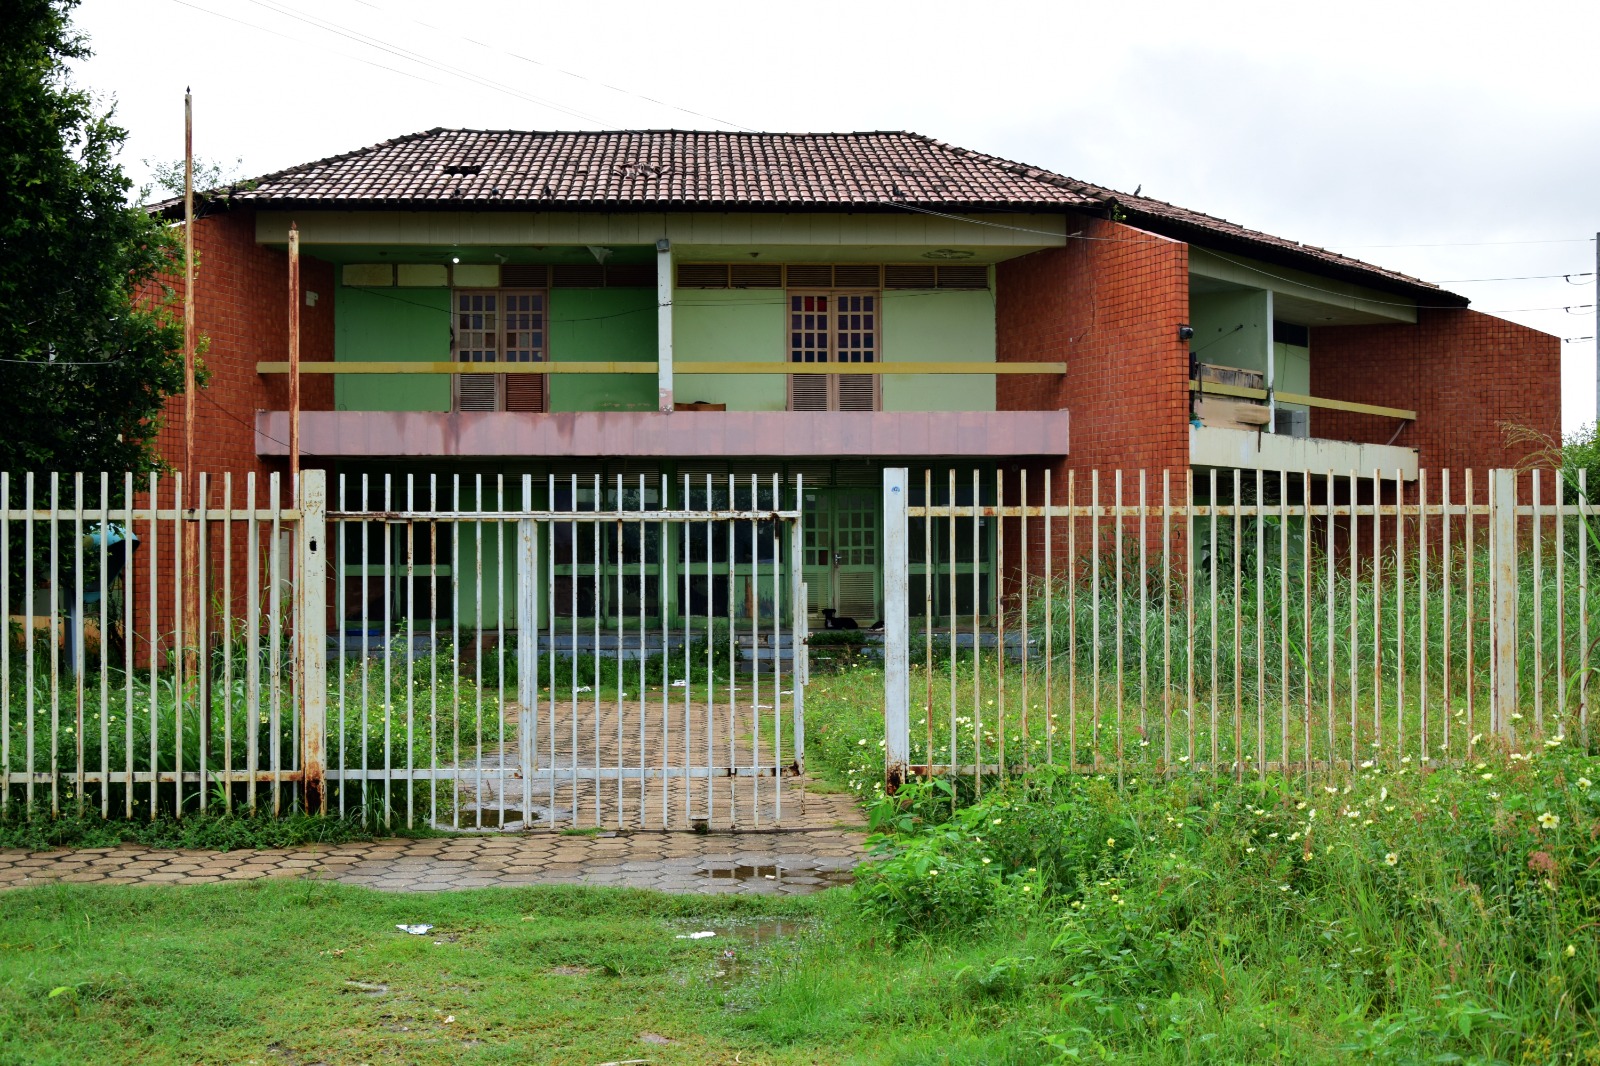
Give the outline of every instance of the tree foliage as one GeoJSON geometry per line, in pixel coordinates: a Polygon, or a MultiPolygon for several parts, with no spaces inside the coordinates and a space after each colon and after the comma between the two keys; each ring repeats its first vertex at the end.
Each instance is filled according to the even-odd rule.
{"type": "Polygon", "coordinates": [[[0,470],[117,471],[147,469],[156,462],[154,442],[164,399],[182,388],[181,324],[161,278],[181,271],[181,240],[162,220],[127,202],[131,184],[115,160],[127,134],[89,92],[74,85],[65,63],[91,55],[85,39],[72,25],[69,16],[79,0],[0,0],[0,168],[0,470]]]}

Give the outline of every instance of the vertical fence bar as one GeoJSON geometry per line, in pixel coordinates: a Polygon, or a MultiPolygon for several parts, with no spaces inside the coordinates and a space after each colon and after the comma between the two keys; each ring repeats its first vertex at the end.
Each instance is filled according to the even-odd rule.
{"type": "MultiPolygon", "coordinates": [[[[35,721],[37,716],[35,650],[37,642],[35,623],[36,608],[35,537],[35,473],[28,470],[24,476],[24,585],[21,595],[24,623],[24,747],[25,761],[24,790],[28,819],[33,817],[36,800],[35,721]]],[[[152,537],[152,559],[155,554],[152,537]]]]}
{"type": "Polygon", "coordinates": [[[181,818],[183,813],[183,784],[184,714],[187,648],[184,626],[183,594],[185,558],[183,552],[184,532],[183,513],[185,498],[184,473],[174,473],[172,484],[173,512],[172,535],[173,539],[172,556],[173,631],[171,664],[173,677],[174,816],[181,818]]]}
{"type": "MultiPolygon", "coordinates": [[[[383,696],[382,719],[383,751],[383,822],[385,826],[392,824],[393,810],[392,788],[394,775],[392,730],[394,706],[392,692],[394,631],[393,606],[394,580],[394,535],[388,521],[384,520],[378,525],[383,537],[382,563],[383,615],[381,638],[382,646],[382,686],[383,696]]],[[[387,515],[397,509],[391,474],[385,474],[383,482],[383,510],[387,515]]],[[[481,581],[479,593],[478,659],[481,673],[481,581]]],[[[479,794],[481,798],[481,757],[479,761],[480,782],[479,794]]],[[[481,475],[479,505],[481,510],[481,475]]],[[[479,560],[481,570],[481,542],[479,560]]]]}
{"type": "Polygon", "coordinates": [[[981,640],[980,619],[982,604],[980,577],[980,536],[981,490],[978,470],[974,469],[972,475],[972,532],[973,588],[972,619],[973,648],[973,722],[975,777],[975,793],[981,797],[983,781],[982,746],[983,720],[981,700],[981,640]]]}
{"type": "MultiPolygon", "coordinates": [[[[1337,701],[1336,680],[1336,510],[1336,479],[1331,466],[1326,473],[1324,486],[1326,515],[1325,546],[1326,574],[1325,582],[1326,618],[1326,679],[1327,683],[1326,728],[1327,739],[1326,762],[1329,780],[1332,781],[1336,750],[1335,714],[1337,701]]],[[[1308,790],[1312,779],[1308,764],[1307,784],[1308,790]]],[[[1308,506],[1308,529],[1310,508],[1308,506]]]]}
{"type": "MultiPolygon", "coordinates": [[[[597,517],[592,525],[592,601],[593,623],[592,678],[591,682],[595,771],[593,786],[595,827],[603,826],[602,805],[603,786],[600,773],[602,756],[601,747],[601,693],[600,674],[601,652],[601,624],[603,612],[603,570],[601,558],[601,527],[597,517]]],[[[593,475],[593,510],[598,514],[604,506],[601,475],[597,473],[593,475]]],[[[502,780],[504,773],[504,744],[501,748],[502,780]]],[[[499,716],[503,736],[504,713],[499,716]]],[[[499,536],[497,524],[497,543],[503,544],[503,537],[499,536]]],[[[497,620],[503,616],[503,611],[497,611],[497,620]]],[[[503,668],[501,685],[503,701],[503,668]]]]}
{"type": "Polygon", "coordinates": [[[1163,621],[1162,630],[1162,709],[1163,730],[1161,763],[1163,774],[1170,773],[1172,757],[1171,737],[1172,719],[1171,624],[1171,571],[1172,567],[1171,544],[1171,469],[1166,467],[1162,471],[1161,560],[1162,602],[1163,621]]]}
{"type": "Polygon", "coordinates": [[[49,761],[48,766],[52,818],[60,816],[60,774],[59,751],[60,725],[60,666],[62,639],[59,617],[60,565],[59,535],[60,525],[60,482],[58,473],[52,472],[50,477],[49,542],[48,584],[49,588],[49,610],[48,615],[50,659],[49,671],[50,711],[49,761]]]}
{"type": "MultiPolygon", "coordinates": [[[[538,741],[539,697],[539,579],[537,523],[528,516],[534,509],[532,475],[525,473],[522,477],[522,516],[518,521],[518,572],[516,576],[518,603],[518,738],[519,766],[522,779],[522,808],[524,826],[532,826],[534,815],[532,804],[532,778],[536,763],[538,741]]],[[[620,731],[621,701],[619,691],[619,727],[620,731]]],[[[619,690],[622,683],[619,663],[619,690]]],[[[619,476],[619,502],[621,497],[619,476]]]]}
{"type": "MultiPolygon", "coordinates": [[[[692,700],[691,628],[693,616],[691,592],[693,577],[692,535],[689,525],[686,521],[678,527],[683,563],[681,572],[682,592],[679,608],[683,624],[683,702],[683,814],[685,824],[692,824],[691,798],[693,793],[693,783],[690,773],[693,745],[691,716],[692,700]]],[[[688,473],[683,475],[681,506],[685,512],[692,510],[691,486],[688,473]]],[[[759,539],[753,526],[752,543],[753,560],[759,551],[759,539]]],[[[757,737],[760,732],[760,716],[758,708],[753,715],[757,737]]],[[[757,582],[753,599],[759,613],[759,586],[757,582]]],[[[755,649],[756,660],[759,664],[760,651],[758,645],[755,649]]],[[[755,497],[755,481],[752,475],[752,496],[755,497]]]]}
{"type": "Polygon", "coordinates": [[[297,587],[298,600],[297,649],[300,657],[302,737],[303,802],[306,811],[327,814],[325,781],[326,685],[326,471],[317,469],[301,471],[299,520],[300,560],[297,587]]]}
{"type": "Polygon", "coordinates": [[[1032,740],[1029,727],[1029,668],[1030,664],[1029,647],[1029,561],[1028,512],[1029,500],[1027,470],[1024,466],[1019,472],[1020,511],[1019,528],[1021,577],[1019,586],[1020,602],[1019,612],[1021,649],[1020,692],[1020,705],[1021,713],[1020,732],[1022,748],[1021,758],[1024,772],[1030,767],[1032,740]]]}
{"type": "MultiPolygon", "coordinates": [[[[646,521],[641,517],[636,522],[639,549],[638,564],[638,631],[639,653],[638,726],[639,778],[639,826],[645,825],[647,796],[645,733],[645,716],[648,703],[645,692],[647,656],[646,617],[646,565],[648,534],[646,521]]],[[[729,548],[730,578],[728,602],[729,610],[729,662],[733,662],[732,593],[731,564],[733,556],[730,524],[729,548]]],[[[647,510],[645,475],[639,474],[638,509],[641,515],[647,510]]],[[[732,724],[732,688],[730,684],[729,724],[730,768],[735,764],[732,755],[733,733],[732,724]]],[[[665,568],[661,564],[661,546],[658,541],[658,573],[665,573],[665,568]]],[[[736,813],[730,809],[730,818],[736,822],[736,813]]],[[[733,801],[730,787],[730,806],[733,801]]],[[[658,600],[660,586],[658,576],[658,600]]]]}
{"type": "MultiPolygon", "coordinates": [[[[1431,627],[1429,623],[1429,563],[1427,551],[1428,541],[1427,529],[1428,483],[1426,470],[1421,470],[1418,479],[1417,528],[1418,632],[1417,636],[1419,649],[1418,676],[1419,719],[1418,724],[1419,762],[1424,767],[1430,762],[1428,723],[1428,650],[1431,627]]],[[[1403,696],[1399,702],[1401,719],[1404,714],[1403,696]]]]}
{"type": "Polygon", "coordinates": [[[1567,605],[1565,576],[1566,536],[1565,485],[1561,474],[1558,470],[1553,477],[1554,498],[1552,502],[1556,557],[1555,562],[1556,628],[1554,653],[1556,657],[1556,713],[1558,717],[1557,735],[1564,735],[1567,716],[1566,698],[1568,657],[1565,638],[1567,605]]]}
{"type": "Polygon", "coordinates": [[[1578,516],[1580,525],[1577,531],[1579,580],[1579,711],[1580,739],[1586,750],[1588,743],[1588,690],[1590,630],[1588,616],[1588,523],[1594,515],[1587,494],[1587,470],[1581,467],[1578,471],[1578,516]]]}
{"type": "Polygon", "coordinates": [[[1054,765],[1053,739],[1055,731],[1055,718],[1053,700],[1054,633],[1053,610],[1054,575],[1053,570],[1053,518],[1055,507],[1052,486],[1052,470],[1047,466],[1043,473],[1043,520],[1044,635],[1044,650],[1043,707],[1045,730],[1046,763],[1054,765]]]}
{"type": "Polygon", "coordinates": [[[74,581],[73,618],[71,624],[72,658],[71,667],[74,679],[74,705],[75,805],[78,816],[82,817],[84,810],[85,766],[84,731],[85,723],[84,709],[85,705],[84,672],[86,661],[84,650],[85,625],[84,620],[83,553],[83,477],[81,471],[74,474],[74,581]]]}
{"type": "Polygon", "coordinates": [[[1466,692],[1466,730],[1467,734],[1466,757],[1471,760],[1476,742],[1475,729],[1476,653],[1474,604],[1475,576],[1474,554],[1475,500],[1473,488],[1473,470],[1469,467],[1464,471],[1465,523],[1464,537],[1465,605],[1465,668],[1464,685],[1466,692]]]}
{"type": "Polygon", "coordinates": [[[1256,472],[1255,498],[1253,514],[1256,537],[1256,611],[1255,624],[1256,690],[1255,701],[1257,714],[1256,727],[1256,774],[1263,779],[1266,773],[1265,727],[1265,692],[1266,688],[1265,665],[1265,550],[1264,521],[1265,517],[1264,472],[1258,468],[1256,472]]]}
{"type": "Polygon", "coordinates": [[[1451,505],[1450,472],[1447,467],[1441,470],[1441,535],[1440,574],[1442,618],[1441,633],[1441,726],[1443,755],[1448,758],[1451,752],[1450,726],[1454,711],[1453,702],[1451,653],[1452,649],[1452,597],[1454,562],[1451,547],[1451,505]]]}
{"type": "Polygon", "coordinates": [[[256,474],[250,471],[246,476],[246,521],[247,533],[245,638],[246,648],[246,685],[245,702],[247,799],[250,812],[254,816],[258,808],[259,728],[261,687],[260,669],[260,531],[257,506],[258,500],[256,474]]]}
{"type": "MultiPolygon", "coordinates": [[[[338,793],[338,810],[341,817],[346,815],[347,769],[346,677],[346,641],[348,610],[347,578],[346,573],[349,567],[348,525],[341,516],[333,525],[331,549],[335,554],[335,581],[337,642],[336,651],[336,696],[338,723],[337,732],[338,744],[337,767],[339,776],[338,793]]],[[[337,510],[342,517],[348,509],[346,474],[339,473],[337,484],[337,510]]],[[[224,482],[224,527],[231,532],[230,485],[224,482]]],[[[229,566],[225,560],[224,567],[226,585],[229,566]]],[[[231,536],[224,540],[224,552],[231,540],[231,536]]],[[[226,776],[232,763],[225,763],[226,776]]],[[[232,597],[226,592],[225,601],[232,597]]]]}
{"type": "MultiPolygon", "coordinates": [[[[415,624],[417,617],[415,570],[415,520],[408,517],[403,526],[405,561],[404,593],[401,599],[404,615],[400,622],[404,635],[406,717],[405,734],[406,762],[406,802],[408,827],[415,827],[415,802],[416,790],[414,729],[415,683],[415,624]]],[[[408,471],[405,482],[406,509],[409,514],[415,514],[415,475],[408,471]]]]}
{"type": "MultiPolygon", "coordinates": [[[[803,503],[804,495],[803,474],[796,474],[795,518],[790,523],[791,591],[791,623],[792,750],[796,773],[804,773],[805,741],[804,713],[805,709],[804,691],[807,678],[803,670],[806,634],[808,626],[803,569],[803,503]]],[[[932,763],[931,732],[931,661],[928,681],[930,706],[930,745],[927,758],[932,763]]],[[[805,791],[802,787],[798,794],[804,813],[805,791]]],[[[931,650],[931,628],[928,633],[931,650]]]]}
{"type": "Polygon", "coordinates": [[[1004,472],[1003,467],[996,470],[996,497],[994,538],[996,557],[994,574],[995,622],[997,641],[996,669],[997,731],[997,760],[1002,781],[1006,774],[1006,717],[1005,696],[1006,640],[1004,587],[1006,578],[1005,571],[1004,522],[1005,503],[1004,472]]]}
{"type": "MultiPolygon", "coordinates": [[[[783,774],[781,718],[783,705],[781,658],[782,638],[782,559],[779,521],[774,519],[771,526],[773,615],[772,653],[774,702],[773,725],[774,814],[775,824],[782,825],[783,774]]],[[[779,475],[775,472],[772,476],[772,509],[776,511],[782,508],[779,475]]],[[[710,568],[708,564],[707,587],[709,596],[710,582],[710,568]]],[[[902,574],[909,574],[908,568],[902,567],[902,574]]]]}
{"type": "MultiPolygon", "coordinates": [[[[1280,769],[1286,785],[1290,774],[1289,707],[1290,699],[1289,662],[1289,600],[1288,585],[1289,547],[1289,482],[1287,469],[1279,471],[1279,566],[1278,583],[1279,587],[1280,711],[1281,722],[1280,745],[1280,769]]],[[[1307,664],[1309,681],[1309,648],[1307,648],[1307,664]]],[[[1309,500],[1303,500],[1303,506],[1309,506],[1309,500]]],[[[1309,582],[1302,582],[1303,591],[1309,582]]],[[[1267,769],[1263,761],[1262,773],[1267,769]]],[[[1309,549],[1308,543],[1302,547],[1309,549]]]]}
{"type": "MultiPolygon", "coordinates": [[[[148,482],[148,533],[150,542],[148,602],[149,618],[149,734],[150,805],[149,816],[152,821],[159,815],[159,761],[158,674],[160,654],[158,598],[159,484],[158,474],[151,473],[148,482]]],[[[33,769],[30,744],[30,770],[33,769]]],[[[29,587],[33,585],[30,572],[29,587]]]]}
{"type": "Polygon", "coordinates": [[[885,468],[883,502],[885,516],[884,565],[884,588],[885,726],[886,748],[885,791],[893,795],[907,778],[909,759],[909,636],[907,570],[907,470],[903,468],[885,468]]]}
{"type": "Polygon", "coordinates": [[[371,652],[369,607],[370,603],[371,530],[370,519],[366,516],[370,511],[370,488],[369,475],[364,472],[361,476],[361,509],[363,516],[356,524],[360,542],[360,638],[361,642],[359,680],[360,731],[361,791],[362,803],[369,811],[372,797],[371,766],[371,740],[369,708],[372,702],[370,675],[371,652]]]}
{"type": "Polygon", "coordinates": [[[1543,712],[1544,664],[1543,646],[1545,642],[1542,549],[1544,523],[1543,519],[1541,471],[1536,468],[1531,471],[1531,521],[1533,624],[1532,650],[1533,654],[1533,681],[1532,686],[1535,737],[1543,737],[1543,712]]]}
{"type": "MultiPolygon", "coordinates": [[[[428,525],[429,535],[427,577],[429,592],[429,826],[438,827],[438,788],[440,769],[438,748],[439,702],[438,662],[439,658],[438,613],[439,544],[437,518],[430,518],[428,525]]],[[[437,475],[430,472],[428,486],[429,508],[435,511],[440,509],[437,475]]],[[[524,774],[524,796],[530,786],[524,774]]],[[[343,709],[340,705],[341,733],[343,729],[343,709]]],[[[341,812],[343,808],[343,787],[341,782],[341,812]]],[[[524,798],[523,811],[528,812],[528,803],[524,798]]],[[[343,642],[342,634],[339,643],[342,655],[343,642]]],[[[342,699],[343,684],[341,678],[340,689],[342,699]]],[[[341,774],[343,756],[341,740],[341,774]]]]}
{"type": "MultiPolygon", "coordinates": [[[[660,548],[660,560],[658,586],[658,597],[662,647],[662,701],[661,706],[662,736],[661,755],[661,823],[663,829],[667,828],[669,812],[668,770],[670,763],[670,686],[669,682],[671,657],[668,618],[668,584],[667,579],[671,546],[667,524],[663,521],[657,523],[660,548]]],[[[660,508],[665,511],[669,506],[669,478],[664,472],[660,477],[660,508]]]]}
{"type": "Polygon", "coordinates": [[[1233,634],[1233,660],[1232,681],[1234,701],[1233,712],[1233,762],[1236,779],[1242,781],[1244,772],[1243,725],[1243,670],[1242,651],[1243,647],[1242,578],[1243,532],[1242,517],[1242,471],[1235,469],[1233,479],[1232,505],[1233,533],[1231,548],[1233,584],[1232,596],[1233,634]]]}
{"type": "Polygon", "coordinates": [[[1358,717],[1358,681],[1359,659],[1358,630],[1359,590],[1359,520],[1358,513],[1359,483],[1356,471],[1352,469],[1349,478],[1350,491],[1349,508],[1350,543],[1349,548],[1349,649],[1350,773],[1354,773],[1359,762],[1358,717]]]}
{"type": "MultiPolygon", "coordinates": [[[[555,829],[557,818],[557,725],[556,710],[559,700],[557,665],[558,655],[556,643],[558,606],[556,601],[557,591],[555,581],[556,557],[556,523],[553,517],[545,529],[546,553],[546,583],[544,593],[548,606],[549,627],[548,642],[550,655],[548,713],[548,789],[549,827],[555,829]]],[[[556,509],[555,475],[547,474],[547,506],[553,513],[556,509]]]]}
{"type": "Polygon", "coordinates": [[[1490,470],[1491,491],[1490,518],[1492,626],[1491,633],[1493,696],[1491,703],[1491,730],[1516,743],[1516,732],[1512,726],[1518,698],[1517,629],[1518,584],[1516,569],[1517,518],[1516,511],[1517,471],[1508,469],[1490,470]]]}
{"type": "Polygon", "coordinates": [[[714,629],[713,625],[715,577],[715,532],[712,475],[707,472],[704,483],[705,537],[705,618],[707,689],[703,703],[707,776],[706,781],[706,821],[708,826],[715,823],[715,777],[711,769],[715,764],[715,747],[716,674],[714,629]]]}
{"type": "Polygon", "coordinates": [[[269,676],[270,703],[268,728],[271,747],[270,761],[273,815],[281,815],[282,765],[283,756],[281,691],[283,622],[282,617],[282,597],[283,563],[281,545],[282,506],[279,474],[274,472],[269,475],[270,539],[268,552],[269,606],[270,619],[269,676]]]}
{"type": "MultiPolygon", "coordinates": [[[[578,639],[579,609],[578,590],[580,581],[579,548],[579,525],[577,518],[579,507],[577,474],[569,474],[569,492],[568,507],[570,515],[569,582],[570,640],[567,668],[569,695],[568,707],[570,742],[570,789],[571,805],[569,821],[572,827],[577,827],[579,804],[578,760],[579,756],[578,675],[578,639]]],[[[478,569],[479,581],[481,586],[481,519],[479,525],[480,562],[478,569]]]]}
{"type": "Polygon", "coordinates": [[[1208,623],[1210,642],[1209,675],[1210,705],[1210,771],[1213,776],[1217,773],[1220,756],[1218,737],[1220,710],[1217,668],[1219,648],[1218,605],[1218,572],[1220,568],[1218,534],[1217,473],[1214,467],[1210,472],[1208,511],[1210,526],[1209,606],[1208,623]]]}
{"type": "Polygon", "coordinates": [[[1394,556],[1395,578],[1395,628],[1396,674],[1395,704],[1396,708],[1396,760],[1398,766],[1404,758],[1405,744],[1406,645],[1405,640],[1406,569],[1405,534],[1405,491],[1401,472],[1397,470],[1395,477],[1395,545],[1394,556]]]}
{"type": "Polygon", "coordinates": [[[957,702],[957,572],[957,533],[955,517],[957,474],[953,465],[948,473],[947,517],[948,557],[949,669],[950,763],[952,779],[958,774],[959,758],[957,702]]]}
{"type": "Polygon", "coordinates": [[[1125,602],[1124,575],[1125,565],[1123,515],[1123,472],[1119,467],[1114,474],[1114,503],[1115,513],[1114,526],[1116,578],[1115,583],[1116,615],[1116,687],[1114,712],[1115,718],[1117,775],[1119,787],[1123,784],[1124,752],[1123,748],[1125,675],[1125,602]]]}
{"type": "MultiPolygon", "coordinates": [[[[454,516],[451,525],[451,661],[451,775],[450,780],[452,829],[460,829],[461,764],[460,760],[461,686],[462,674],[460,620],[461,616],[461,546],[464,524],[462,520],[460,472],[451,475],[451,509],[454,516]]],[[[363,722],[363,752],[366,748],[365,727],[363,722]]],[[[367,658],[363,651],[363,670],[367,658]]],[[[550,808],[554,809],[553,794],[550,808]]],[[[365,635],[362,643],[365,650],[365,635]]]]}
{"type": "Polygon", "coordinates": [[[1076,490],[1076,470],[1068,469],[1067,474],[1068,500],[1067,511],[1067,581],[1065,589],[1068,613],[1068,769],[1075,769],[1078,763],[1077,734],[1077,583],[1079,564],[1076,549],[1077,542],[1078,512],[1076,490]]]}
{"type": "Polygon", "coordinates": [[[1381,523],[1382,511],[1382,469],[1374,468],[1372,476],[1372,570],[1371,581],[1373,600],[1372,610],[1373,622],[1372,647],[1373,709],[1373,762],[1377,761],[1382,755],[1383,734],[1382,711],[1383,704],[1382,691],[1382,557],[1381,553],[1382,537],[1381,523]]]}
{"type": "Polygon", "coordinates": [[[208,625],[209,528],[207,522],[210,486],[207,473],[198,474],[197,490],[195,579],[199,587],[195,597],[197,629],[194,635],[197,667],[194,682],[199,740],[198,760],[198,789],[199,807],[203,812],[208,806],[209,767],[212,736],[212,705],[210,687],[210,639],[208,625]]]}
{"type": "MultiPolygon", "coordinates": [[[[107,646],[109,630],[108,603],[110,595],[109,566],[109,548],[111,505],[109,474],[102,472],[100,478],[99,577],[98,617],[99,635],[98,643],[100,712],[100,764],[101,784],[100,805],[102,818],[109,817],[111,781],[109,720],[110,716],[107,646]]],[[[0,516],[9,504],[4,485],[0,482],[0,516]]],[[[9,560],[4,535],[0,534],[0,560],[9,560]]],[[[0,593],[0,618],[8,618],[7,601],[0,593]]],[[[0,761],[0,782],[9,765],[9,758],[0,761]]],[[[4,806],[4,799],[7,789],[0,783],[0,809],[4,806]]],[[[8,723],[0,720],[0,729],[8,729],[8,723]]],[[[0,704],[4,704],[5,696],[0,693],[0,704]]],[[[9,569],[8,565],[0,564],[0,569],[9,569]]],[[[4,673],[4,666],[0,666],[0,673],[4,673]]]]}
{"type": "Polygon", "coordinates": [[[1196,535],[1194,488],[1194,475],[1190,472],[1185,475],[1184,540],[1185,560],[1184,565],[1185,659],[1185,721],[1186,741],[1185,763],[1193,770],[1196,752],[1195,741],[1195,640],[1194,573],[1196,561],[1195,541],[1196,535]]]}
{"type": "Polygon", "coordinates": [[[1101,588],[1099,532],[1100,505],[1099,500],[1099,472],[1097,468],[1091,474],[1091,570],[1092,592],[1091,606],[1092,628],[1091,673],[1091,755],[1093,769],[1098,773],[1101,767],[1100,732],[1100,705],[1101,683],[1100,675],[1101,631],[1100,608],[1101,588]]]}
{"type": "MultiPolygon", "coordinates": [[[[928,466],[924,471],[923,501],[925,514],[922,525],[924,536],[924,557],[923,561],[924,591],[925,709],[925,730],[926,734],[925,761],[928,767],[927,773],[930,779],[933,775],[932,767],[935,762],[933,715],[933,650],[934,630],[933,593],[936,577],[933,549],[933,530],[934,520],[929,512],[933,508],[932,469],[928,466]]],[[[797,694],[801,688],[798,683],[795,687],[797,694]]],[[[796,568],[800,565],[796,554],[796,568]]]]}
{"type": "Polygon", "coordinates": [[[1147,471],[1142,467],[1139,472],[1138,507],[1138,533],[1139,635],[1140,676],[1139,681],[1139,727],[1141,764],[1145,761],[1149,743],[1148,730],[1148,643],[1149,587],[1147,565],[1148,514],[1147,497],[1147,471]]]}
{"type": "MultiPolygon", "coordinates": [[[[759,519],[752,517],[750,527],[751,561],[750,592],[753,678],[751,702],[751,714],[753,743],[750,767],[752,772],[753,795],[752,808],[754,826],[759,827],[761,823],[760,785],[761,753],[761,717],[760,713],[761,683],[761,631],[759,597],[760,583],[759,547],[760,543],[759,519]]],[[[750,506],[753,515],[760,508],[758,475],[753,472],[750,476],[750,506]]]]}

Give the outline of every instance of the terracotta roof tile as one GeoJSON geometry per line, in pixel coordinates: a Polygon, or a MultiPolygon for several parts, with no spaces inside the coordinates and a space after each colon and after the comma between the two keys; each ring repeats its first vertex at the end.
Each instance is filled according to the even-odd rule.
{"type": "MultiPolygon", "coordinates": [[[[335,207],[434,206],[467,209],[493,208],[592,209],[903,207],[914,210],[1006,208],[1109,210],[1135,225],[1171,236],[1452,305],[1467,300],[1421,280],[1323,249],[1304,245],[1154,199],[1130,195],[1017,162],[960,148],[910,132],[800,133],[795,134],[676,131],[499,131],[436,128],[269,174],[232,190],[231,199],[266,206],[281,204],[335,207]]],[[[175,200],[152,206],[152,210],[171,210],[175,200]]]]}
{"type": "Polygon", "coordinates": [[[370,205],[412,203],[459,204],[537,204],[549,207],[604,206],[769,206],[864,205],[903,203],[927,206],[1091,206],[1093,199],[1056,182],[1039,180],[1040,170],[956,148],[910,133],[756,134],[681,131],[541,132],[434,129],[264,176],[236,198],[242,201],[370,205]]]}

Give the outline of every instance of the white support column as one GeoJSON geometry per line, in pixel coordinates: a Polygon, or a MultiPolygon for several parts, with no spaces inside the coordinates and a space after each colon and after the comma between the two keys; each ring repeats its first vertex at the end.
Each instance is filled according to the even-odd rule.
{"type": "Polygon", "coordinates": [[[885,468],[884,473],[884,552],[883,579],[885,611],[884,616],[886,791],[892,795],[907,778],[909,763],[909,682],[908,541],[908,468],[885,468]]]}
{"type": "Polygon", "coordinates": [[[672,295],[673,289],[671,244],[665,236],[656,241],[657,255],[658,336],[658,389],[659,411],[670,412],[674,409],[673,333],[672,295]]]}
{"type": "Polygon", "coordinates": [[[1511,715],[1517,710],[1518,688],[1517,644],[1517,614],[1518,604],[1516,487],[1517,471],[1509,469],[1490,470],[1491,612],[1491,731],[1510,737],[1513,732],[1511,715]]]}
{"type": "MultiPolygon", "coordinates": [[[[519,743],[524,781],[531,779],[538,742],[537,727],[539,617],[538,613],[539,560],[537,526],[533,519],[520,519],[518,523],[517,610],[517,645],[519,724],[519,743]]],[[[523,475],[523,511],[533,511],[532,475],[523,475]]]]}
{"type": "Polygon", "coordinates": [[[1273,291],[1269,288],[1266,292],[1266,387],[1268,395],[1269,422],[1266,428],[1268,433],[1276,433],[1276,363],[1275,359],[1276,351],[1274,323],[1275,316],[1273,291]]]}
{"type": "Polygon", "coordinates": [[[326,472],[315,468],[300,473],[299,518],[298,524],[300,569],[295,583],[297,639],[295,643],[301,681],[301,726],[303,782],[303,799],[307,812],[327,813],[325,781],[326,742],[326,577],[326,472]]]}

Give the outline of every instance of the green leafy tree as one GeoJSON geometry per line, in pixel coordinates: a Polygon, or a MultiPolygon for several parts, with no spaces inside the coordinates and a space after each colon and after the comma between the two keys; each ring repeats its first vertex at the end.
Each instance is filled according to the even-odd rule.
{"type": "Polygon", "coordinates": [[[115,160],[127,134],[87,91],[74,85],[65,64],[92,54],[69,18],[78,0],[0,0],[0,189],[0,470],[120,471],[148,469],[158,461],[153,444],[165,398],[183,388],[182,328],[163,278],[181,273],[180,235],[159,218],[129,203],[130,181],[115,160]]]}

